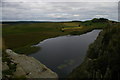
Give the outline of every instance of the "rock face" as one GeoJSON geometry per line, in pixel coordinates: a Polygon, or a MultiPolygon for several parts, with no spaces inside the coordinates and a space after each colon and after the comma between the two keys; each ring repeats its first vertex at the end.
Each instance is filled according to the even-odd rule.
{"type": "Polygon", "coordinates": [[[4,70],[8,70],[9,68],[7,64],[8,63],[3,62],[2,64],[2,68],[3,72],[4,70]]]}
{"type": "Polygon", "coordinates": [[[13,62],[17,64],[16,69],[17,70],[13,73],[15,77],[16,75],[17,77],[21,76],[25,76],[27,78],[56,78],[57,80],[58,76],[55,72],[52,71],[43,64],[34,58],[33,57],[29,57],[25,55],[21,55],[16,53],[9,49],[7,49],[6,52],[12,60],[13,62]]]}
{"type": "Polygon", "coordinates": [[[88,79],[93,80],[120,80],[120,35],[117,34],[120,34],[120,24],[115,25],[111,25],[111,24],[109,25],[104,29],[103,30],[99,35],[95,41],[90,45],[85,59],[81,65],[75,69],[73,71],[70,75],[70,78],[78,78],[76,79],[81,78],[79,79],[85,78],[85,80],[90,80],[88,79]]]}

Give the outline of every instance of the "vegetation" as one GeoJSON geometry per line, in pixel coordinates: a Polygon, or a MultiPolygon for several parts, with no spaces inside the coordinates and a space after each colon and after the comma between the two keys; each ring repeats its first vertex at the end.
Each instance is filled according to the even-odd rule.
{"type": "Polygon", "coordinates": [[[114,24],[110,24],[105,28],[103,30],[100,34],[95,42],[90,45],[89,48],[88,52],[84,61],[80,66],[73,70],[73,72],[68,76],[71,78],[78,78],[83,79],[81,78],[87,79],[85,78],[90,79],[96,79],[103,80],[107,79],[111,80],[115,79],[113,80],[118,80],[120,79],[119,75],[120,77],[120,60],[119,62],[120,56],[120,34],[119,36],[120,32],[120,23],[116,23],[114,24]]]}
{"type": "MultiPolygon", "coordinates": [[[[7,63],[7,64],[9,68],[10,69],[2,71],[2,75],[3,79],[8,77],[5,75],[9,75],[8,79],[9,78],[10,78],[16,70],[16,66],[17,64],[11,61],[11,60],[8,55],[4,52],[3,51],[2,57],[2,61],[3,63],[7,63]]],[[[3,67],[4,67],[4,66],[3,65],[3,67]]]]}
{"type": "MultiPolygon", "coordinates": [[[[95,19],[87,21],[81,22],[82,21],[63,22],[37,22],[33,23],[33,22],[28,23],[30,22],[24,23],[26,22],[8,23],[4,23],[3,28],[3,46],[2,44],[4,54],[1,56],[3,56],[2,59],[3,62],[6,62],[10,69],[5,71],[3,71],[3,76],[8,75],[12,75],[12,74],[16,69],[16,64],[10,64],[12,63],[11,61],[5,53],[4,50],[7,48],[9,48],[13,50],[18,53],[23,54],[21,53],[27,54],[34,53],[34,52],[39,50],[41,48],[33,46],[34,45],[45,39],[54,37],[59,36],[71,34],[69,35],[78,35],[83,34],[87,32],[91,31],[95,29],[103,29],[103,30],[100,34],[95,42],[89,46],[89,49],[85,59],[83,63],[75,69],[73,71],[69,76],[69,78],[71,78],[73,80],[73,78],[78,78],[83,79],[87,78],[88,79],[93,78],[106,79],[108,78],[112,80],[112,79],[116,78],[119,80],[120,72],[120,60],[119,62],[120,54],[120,41],[119,43],[120,35],[120,23],[119,23],[102,18],[99,19],[95,19]]],[[[25,76],[20,76],[24,79],[25,79],[25,76]]],[[[63,68],[66,65],[62,65],[63,68]]]]}
{"type": "Polygon", "coordinates": [[[34,51],[39,49],[40,48],[34,47],[30,47],[35,44],[36,44],[45,39],[58,36],[60,35],[64,35],[67,33],[64,33],[58,29],[60,24],[54,23],[25,23],[23,24],[10,24],[6,26],[3,26],[3,38],[4,44],[2,45],[6,47],[4,48],[9,48],[19,53],[30,53],[34,52],[34,51]],[[27,52],[28,51],[30,52],[27,52]]]}
{"type": "Polygon", "coordinates": [[[41,48],[37,47],[31,46],[34,45],[45,39],[54,37],[59,36],[71,34],[72,35],[79,35],[85,33],[89,31],[92,31],[94,29],[100,29],[104,28],[109,24],[107,23],[112,21],[103,22],[105,23],[101,22],[94,22],[94,20],[89,20],[91,21],[86,21],[82,22],[80,21],[64,22],[34,22],[36,23],[30,22],[26,22],[28,23],[22,22],[11,22],[13,23],[6,22],[6,23],[4,22],[3,28],[2,32],[3,30],[3,50],[7,48],[9,48],[13,50],[18,53],[22,53],[27,54],[34,53],[34,52],[39,50],[41,48]],[[78,28],[79,27],[81,28],[78,28]]]}

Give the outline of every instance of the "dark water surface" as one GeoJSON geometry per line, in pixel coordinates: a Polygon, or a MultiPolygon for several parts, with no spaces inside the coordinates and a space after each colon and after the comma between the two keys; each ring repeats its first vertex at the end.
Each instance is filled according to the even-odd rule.
{"type": "Polygon", "coordinates": [[[36,53],[30,55],[28,56],[32,56],[38,60],[42,63],[46,65],[49,68],[55,72],[60,76],[58,77],[63,77],[69,74],[71,71],[82,63],[85,57],[87,51],[90,44],[94,42],[94,41],[97,37],[99,33],[102,30],[94,30],[85,34],[83,34],[79,36],[62,36],[54,38],[47,39],[41,42],[37,45],[34,46],[40,46],[41,48],[41,50],[36,53]]]}

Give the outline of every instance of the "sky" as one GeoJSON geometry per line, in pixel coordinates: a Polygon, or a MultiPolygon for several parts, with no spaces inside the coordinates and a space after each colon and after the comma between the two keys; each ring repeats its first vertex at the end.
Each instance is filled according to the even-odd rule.
{"type": "Polygon", "coordinates": [[[1,2],[0,9],[2,9],[2,20],[5,21],[38,21],[63,21],[80,20],[80,21],[89,20],[95,18],[108,18],[108,19],[117,21],[118,19],[118,0],[100,0],[102,1],[94,0],[75,0],[68,0],[70,1],[64,0],[57,0],[59,1],[53,0],[4,0],[2,1],[1,2]]]}

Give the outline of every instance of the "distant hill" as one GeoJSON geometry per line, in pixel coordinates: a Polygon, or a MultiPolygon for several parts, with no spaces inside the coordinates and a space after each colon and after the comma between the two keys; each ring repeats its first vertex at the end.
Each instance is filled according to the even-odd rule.
{"type": "Polygon", "coordinates": [[[42,23],[51,22],[49,21],[3,21],[2,24],[11,24],[24,23],[42,23]]]}
{"type": "MultiPolygon", "coordinates": [[[[82,21],[76,20],[71,21],[73,20],[69,21],[2,21],[2,24],[10,24],[23,23],[42,23],[55,22],[106,22],[111,21],[105,18],[95,18],[91,20],[82,21]]],[[[117,23],[116,21],[112,21],[110,22],[117,23]]]]}

